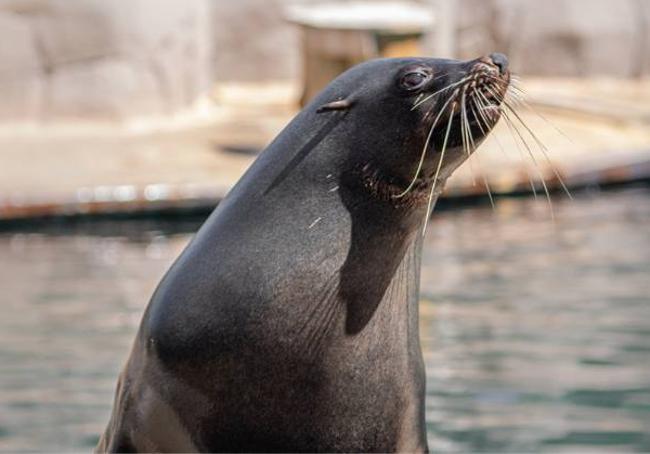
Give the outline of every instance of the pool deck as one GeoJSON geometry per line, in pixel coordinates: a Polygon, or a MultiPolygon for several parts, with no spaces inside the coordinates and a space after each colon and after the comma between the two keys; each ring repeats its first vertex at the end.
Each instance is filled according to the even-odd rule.
{"type": "MultiPolygon", "coordinates": [[[[58,216],[148,212],[213,206],[223,197],[253,160],[256,153],[264,147],[296,113],[297,88],[288,84],[259,84],[255,85],[223,85],[214,91],[215,106],[193,116],[118,125],[82,123],[32,126],[0,126],[0,221],[58,216]]],[[[502,121],[477,154],[449,180],[446,192],[447,197],[473,197],[486,195],[485,180],[494,194],[507,194],[531,191],[531,179],[536,191],[544,191],[538,179],[542,176],[551,190],[558,190],[558,174],[569,188],[620,183],[650,179],[650,81],[574,80],[529,80],[524,86],[528,101],[542,117],[522,107],[520,115],[547,148],[546,157],[522,128],[533,153],[535,163],[502,121]]]]}

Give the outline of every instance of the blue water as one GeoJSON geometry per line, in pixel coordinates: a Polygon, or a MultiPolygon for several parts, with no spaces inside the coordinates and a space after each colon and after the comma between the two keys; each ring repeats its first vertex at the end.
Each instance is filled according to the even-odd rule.
{"type": "MultiPolygon", "coordinates": [[[[545,202],[523,199],[499,201],[495,210],[483,207],[440,212],[432,219],[425,243],[422,284],[421,332],[427,369],[427,425],[431,450],[442,452],[491,451],[650,451],[650,191],[642,189],[580,195],[573,201],[556,201],[553,222],[545,202]]],[[[127,354],[143,309],[158,280],[189,239],[198,223],[176,222],[129,222],[33,228],[0,234],[0,451],[53,451],[90,450],[108,419],[116,376],[127,354]]]]}

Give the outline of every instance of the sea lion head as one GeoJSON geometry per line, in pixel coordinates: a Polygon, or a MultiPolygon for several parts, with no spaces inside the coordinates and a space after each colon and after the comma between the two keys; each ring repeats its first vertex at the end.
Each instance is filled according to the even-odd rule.
{"type": "Polygon", "coordinates": [[[371,189],[379,196],[397,203],[417,203],[428,200],[433,190],[441,191],[445,181],[457,167],[465,161],[492,129],[501,116],[500,108],[510,83],[510,75],[507,58],[501,54],[496,53],[468,61],[428,58],[405,58],[372,60],[356,66],[339,76],[318,97],[312,106],[321,116],[343,111],[345,116],[349,168],[355,168],[367,187],[371,189]]]}

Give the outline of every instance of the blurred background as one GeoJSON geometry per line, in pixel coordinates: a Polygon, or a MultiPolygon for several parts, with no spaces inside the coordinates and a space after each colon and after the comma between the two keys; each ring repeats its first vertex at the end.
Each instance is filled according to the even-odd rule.
{"type": "Polygon", "coordinates": [[[469,59],[498,50],[508,55],[528,104],[519,106],[520,116],[538,140],[519,125],[533,157],[516,133],[502,123],[474,157],[453,177],[427,231],[422,272],[421,332],[427,371],[427,429],[431,450],[443,452],[602,451],[650,451],[650,5],[649,0],[462,0],[334,2],[282,0],[0,0],[0,391],[0,451],[76,451],[92,449],[109,417],[116,378],[128,352],[144,307],[160,278],[200,225],[259,152],[325,83],[352,64],[380,56],[425,55],[469,59]],[[560,189],[560,177],[570,189],[572,200],[560,189]],[[495,199],[491,206],[484,181],[495,199]]]}

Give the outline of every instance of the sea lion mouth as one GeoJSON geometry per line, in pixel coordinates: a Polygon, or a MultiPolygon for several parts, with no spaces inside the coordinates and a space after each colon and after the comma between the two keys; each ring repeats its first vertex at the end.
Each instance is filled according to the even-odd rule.
{"type": "Polygon", "coordinates": [[[464,107],[478,111],[478,115],[474,115],[469,120],[480,124],[480,114],[483,113],[487,122],[483,122],[483,126],[492,126],[500,117],[501,107],[507,92],[510,82],[510,72],[507,65],[507,59],[500,54],[492,54],[491,56],[480,59],[472,67],[469,74],[469,80],[460,86],[460,91],[468,97],[467,102],[471,104],[464,107]]]}

